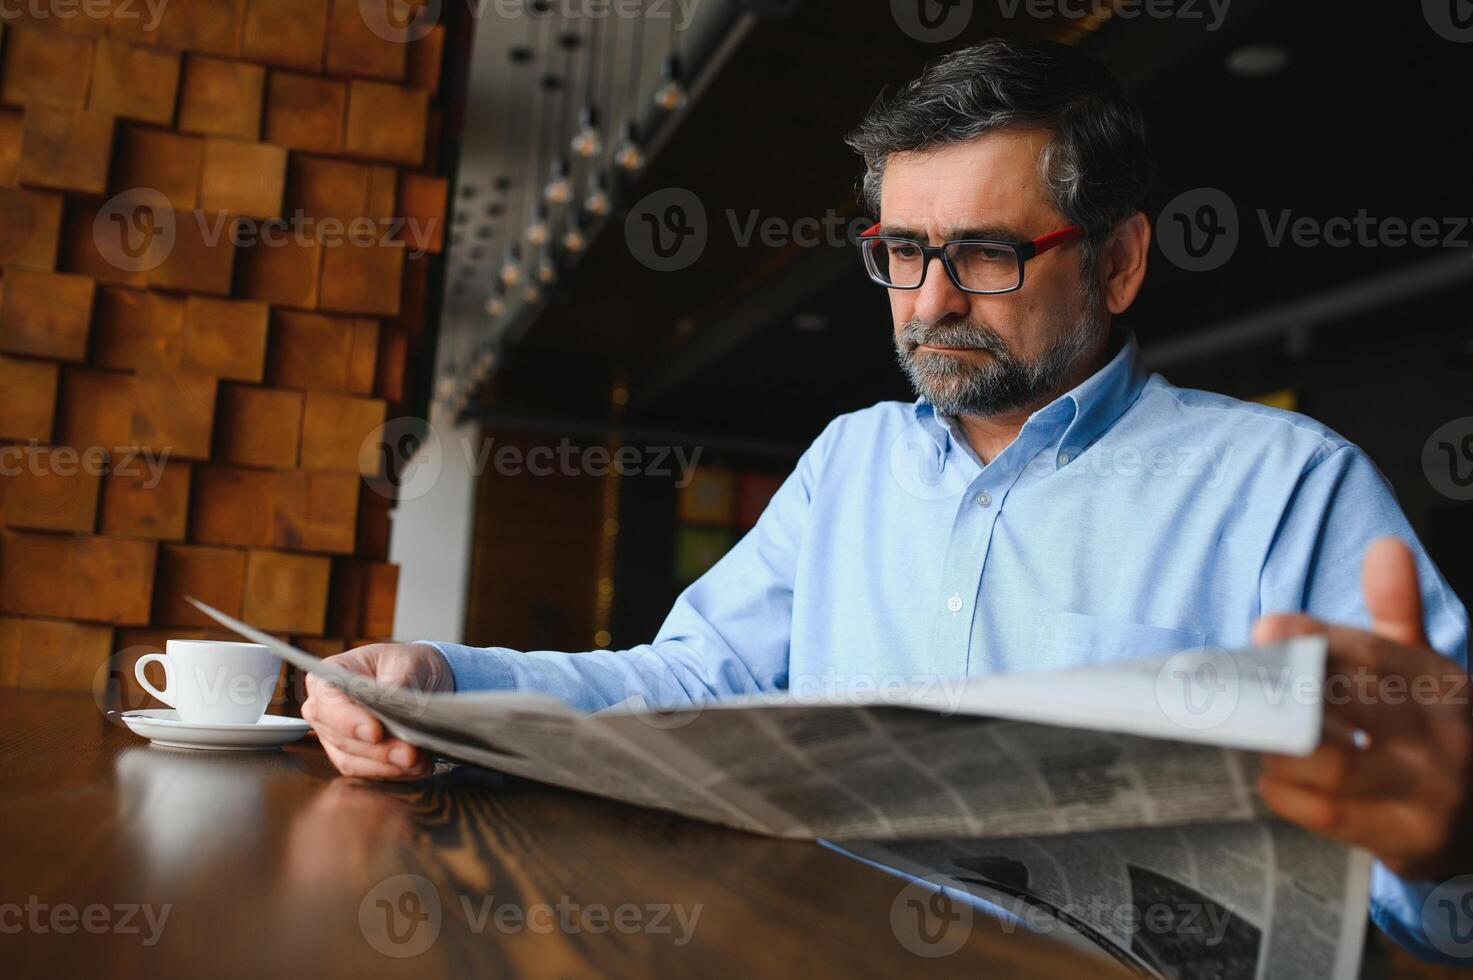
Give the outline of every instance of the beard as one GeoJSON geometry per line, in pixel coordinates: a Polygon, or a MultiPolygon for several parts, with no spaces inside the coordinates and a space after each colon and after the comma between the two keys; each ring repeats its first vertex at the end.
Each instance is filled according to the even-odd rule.
{"type": "Polygon", "coordinates": [[[928,326],[913,318],[895,336],[897,360],[914,388],[942,416],[991,416],[1023,407],[1046,402],[1057,396],[1080,362],[1094,349],[1103,322],[1103,301],[1097,289],[1086,288],[1085,301],[1076,320],[1035,359],[1030,360],[1015,353],[997,332],[984,324],[953,318],[928,326]],[[990,356],[981,362],[966,354],[917,351],[921,344],[983,351],[990,356]]]}

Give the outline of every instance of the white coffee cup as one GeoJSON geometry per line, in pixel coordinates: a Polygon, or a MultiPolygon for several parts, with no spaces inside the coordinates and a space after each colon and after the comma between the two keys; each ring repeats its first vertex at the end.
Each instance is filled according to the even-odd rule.
{"type": "Polygon", "coordinates": [[[280,672],[280,658],[260,644],[210,640],[171,640],[166,641],[166,654],[149,653],[135,662],[135,676],[142,687],[159,700],[175,709],[181,721],[198,723],[255,724],[260,720],[275,692],[280,672]],[[145,666],[153,662],[159,662],[165,672],[165,687],[162,691],[154,687],[145,676],[145,666]]]}

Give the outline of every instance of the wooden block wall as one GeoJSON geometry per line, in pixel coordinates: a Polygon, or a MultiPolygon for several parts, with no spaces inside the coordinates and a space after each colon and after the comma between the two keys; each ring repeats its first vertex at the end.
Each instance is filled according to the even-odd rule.
{"type": "Polygon", "coordinates": [[[376,426],[425,402],[412,383],[424,351],[426,297],[444,238],[447,181],[433,170],[444,28],[408,46],[384,41],[366,27],[357,0],[170,0],[156,25],[119,13],[142,5],[95,5],[101,18],[13,18],[0,25],[0,487],[0,686],[86,689],[112,673],[128,707],[146,702],[131,678],[132,660],[172,638],[226,636],[183,599],[191,594],[325,656],[391,634],[399,570],[386,560],[392,505],[363,480],[380,461],[361,445],[376,426]],[[333,231],[356,222],[370,230],[366,238],[333,231]],[[417,221],[421,234],[405,236],[402,220],[417,221]]]}

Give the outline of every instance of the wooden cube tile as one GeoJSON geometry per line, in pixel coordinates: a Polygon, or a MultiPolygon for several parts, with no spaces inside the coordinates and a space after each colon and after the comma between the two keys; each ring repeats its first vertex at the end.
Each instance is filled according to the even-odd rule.
{"type": "Polygon", "coordinates": [[[245,588],[247,551],[240,549],[167,543],[160,548],[154,594],[153,621],[156,625],[215,627],[215,622],[184,599],[192,596],[232,616],[241,617],[245,588]]]}
{"type": "Polygon", "coordinates": [[[268,142],[297,150],[332,153],[342,150],[345,120],[347,115],[348,87],[344,82],[277,70],[271,72],[268,80],[265,115],[265,137],[268,142]]]}
{"type": "Polygon", "coordinates": [[[316,634],[323,632],[328,596],[331,559],[321,556],[301,555],[275,551],[251,550],[247,559],[245,589],[242,604],[242,618],[261,629],[316,634]]]}
{"type": "Polygon", "coordinates": [[[320,276],[323,248],[318,242],[293,234],[287,221],[267,221],[262,225],[263,233],[280,234],[281,244],[268,246],[260,242],[239,249],[240,274],[238,286],[239,295],[278,307],[313,309],[318,305],[320,276]]]}
{"type": "Polygon", "coordinates": [[[170,370],[178,367],[184,326],[185,298],[177,296],[106,285],[97,290],[92,363],[99,367],[130,371],[139,369],[170,370]]]}
{"type": "MultiPolygon", "coordinates": [[[[407,45],[399,40],[384,37],[374,31],[370,23],[371,14],[360,0],[332,0],[331,18],[327,37],[326,68],[329,73],[370,77],[398,82],[403,81],[406,69],[407,45]]],[[[389,7],[398,0],[378,0],[381,7],[382,23],[392,23],[389,7]]]]}
{"type": "Polygon", "coordinates": [[[163,20],[174,4],[148,3],[143,0],[112,0],[112,5],[105,32],[107,36],[146,46],[158,46],[163,20]]]}
{"type": "Polygon", "coordinates": [[[90,691],[100,672],[105,671],[111,653],[113,632],[112,626],[20,617],[0,617],[0,687],[46,690],[90,691]]]}
{"type": "Polygon", "coordinates": [[[397,236],[412,253],[421,255],[426,253],[439,254],[443,248],[448,182],[444,177],[404,172],[399,179],[397,210],[404,223],[397,236]]]}
{"type": "Polygon", "coordinates": [[[81,362],[86,356],[95,285],[93,279],[83,276],[67,275],[10,267],[0,281],[0,351],[81,362]]]}
{"type": "Polygon", "coordinates": [[[114,117],[108,114],[50,106],[31,105],[24,115],[21,155],[17,169],[18,179],[22,184],[101,196],[107,189],[109,163],[114,131],[114,117]]]}
{"type": "Polygon", "coordinates": [[[127,374],[77,369],[64,371],[57,411],[57,442],[83,448],[99,446],[109,450],[131,446],[134,403],[133,377],[127,374]]]}
{"type": "Polygon", "coordinates": [[[95,42],[92,38],[55,31],[26,28],[11,28],[6,33],[0,71],[0,102],[29,106],[45,105],[80,110],[86,105],[95,42]]]}
{"type": "Polygon", "coordinates": [[[245,300],[230,300],[191,295],[184,302],[184,323],[183,340],[177,365],[182,370],[242,381],[259,381],[263,376],[270,308],[264,303],[245,300]]]}
{"type": "Polygon", "coordinates": [[[429,93],[392,84],[354,79],[349,84],[346,127],[343,148],[349,155],[418,167],[424,159],[429,93]]]}
{"type": "Polygon", "coordinates": [[[215,460],[238,465],[285,469],[296,468],[301,440],[303,409],[303,395],[299,391],[226,384],[221,388],[215,460]]]}
{"type": "Polygon", "coordinates": [[[408,45],[406,78],[405,83],[413,87],[429,91],[432,95],[438,93],[446,38],[445,24],[438,24],[423,36],[408,45]]]}
{"type": "Polygon", "coordinates": [[[230,295],[236,250],[232,229],[234,218],[225,212],[196,210],[177,213],[173,243],[164,260],[147,274],[149,285],[161,288],[223,296],[230,295]]]}
{"type": "Polygon", "coordinates": [[[432,259],[427,255],[406,254],[401,291],[399,314],[389,323],[394,327],[403,330],[412,337],[417,338],[422,335],[428,322],[429,299],[431,290],[430,275],[432,259]]]}
{"type": "Polygon", "coordinates": [[[357,637],[392,637],[399,566],[384,562],[365,561],[357,558],[334,558],[326,628],[330,633],[341,633],[357,637]]]}
{"type": "Polygon", "coordinates": [[[180,74],[180,56],[178,52],[135,44],[113,38],[100,38],[96,44],[88,106],[93,110],[125,118],[166,126],[172,125],[180,74]]]}
{"type": "Polygon", "coordinates": [[[409,339],[405,330],[385,326],[380,332],[374,391],[375,395],[390,402],[402,402],[405,397],[409,339]]]}
{"type": "Polygon", "coordinates": [[[184,62],[180,99],[178,127],[181,131],[204,135],[214,135],[249,140],[258,139],[260,135],[266,71],[263,66],[198,55],[186,55],[184,62]]]}
{"type": "Polygon", "coordinates": [[[190,508],[191,539],[199,543],[251,547],[272,547],[276,542],[277,515],[283,495],[283,485],[276,471],[211,464],[196,466],[190,508]]]}
{"type": "MultiPolygon", "coordinates": [[[[372,216],[370,196],[374,178],[374,168],[367,165],[325,158],[293,154],[287,209],[293,213],[300,211],[305,217],[318,220],[334,219],[345,224],[361,217],[372,216]]],[[[389,216],[386,210],[382,216],[389,216]]]]}
{"type": "Polygon", "coordinates": [[[141,200],[135,209],[119,209],[116,202],[105,210],[104,205],[73,198],[64,207],[62,236],[58,265],[64,271],[89,276],[100,282],[143,288],[149,280],[147,266],[161,259],[166,249],[172,246],[171,238],[159,221],[174,222],[173,212],[160,200],[155,205],[141,200]]]}
{"type": "Polygon", "coordinates": [[[357,244],[346,239],[334,247],[324,247],[318,307],[327,311],[385,316],[394,316],[399,312],[400,294],[406,250],[403,245],[385,240],[367,244],[357,244]]]}
{"type": "Polygon", "coordinates": [[[294,471],[277,475],[282,479],[284,492],[277,515],[278,526],[275,538],[277,547],[335,554],[350,554],[354,547],[360,477],[355,473],[294,471]]]}
{"type": "Polygon", "coordinates": [[[24,125],[23,115],[20,111],[0,109],[0,186],[7,187],[16,185],[19,180],[19,167],[24,125]]]}
{"type": "Polygon", "coordinates": [[[0,186],[0,264],[38,271],[51,271],[55,268],[61,229],[63,196],[55,193],[0,186]]]}
{"type": "Polygon", "coordinates": [[[0,356],[0,402],[0,440],[50,442],[57,395],[59,369],[55,363],[36,361],[0,356]]]}
{"type": "Polygon", "coordinates": [[[200,207],[208,211],[222,211],[257,218],[281,215],[287,160],[287,148],[269,144],[210,137],[205,143],[200,190],[200,207]]]}
{"type": "Polygon", "coordinates": [[[328,0],[247,0],[241,50],[241,57],[267,64],[316,72],[321,71],[327,35],[328,0]]]}
{"type": "Polygon", "coordinates": [[[103,482],[100,521],[100,532],[108,536],[171,541],[183,540],[186,535],[191,479],[191,464],[183,460],[166,458],[160,452],[131,450],[113,454],[109,473],[103,482]]]}
{"type": "Polygon", "coordinates": [[[293,636],[290,642],[301,649],[323,659],[347,651],[347,645],[343,638],[325,637],[293,636]]]}
{"type": "Polygon", "coordinates": [[[159,43],[167,47],[233,57],[239,53],[241,31],[244,9],[244,0],[169,0],[159,31],[159,43]]]}
{"type": "Polygon", "coordinates": [[[327,470],[360,472],[366,475],[378,475],[380,460],[376,445],[368,442],[376,429],[384,423],[386,412],[385,402],[375,399],[357,398],[318,391],[307,391],[302,418],[301,467],[305,470],[327,470]]]}
{"type": "Polygon", "coordinates": [[[216,379],[212,376],[172,372],[140,372],[136,376],[130,445],[168,453],[172,457],[188,459],[209,459],[217,386],[216,379]]]}
{"type": "Polygon", "coordinates": [[[392,510],[393,502],[377,491],[377,484],[371,485],[365,480],[360,495],[355,554],[360,557],[378,560],[387,560],[392,526],[392,510]]]}
{"type": "Polygon", "coordinates": [[[96,525],[99,487],[108,456],[102,451],[82,452],[70,446],[57,447],[27,447],[22,458],[0,477],[9,484],[5,491],[5,524],[14,528],[91,533],[96,525]]]}
{"type": "Polygon", "coordinates": [[[114,192],[145,188],[161,193],[176,212],[186,212],[198,206],[205,141],[197,137],[134,126],[125,126],[119,134],[117,152],[117,172],[113,187],[114,192]]]}
{"type": "Polygon", "coordinates": [[[29,616],[46,616],[139,626],[148,622],[156,548],[153,542],[84,536],[80,537],[7,531],[0,539],[0,612],[29,616]]]}
{"type": "Polygon", "coordinates": [[[335,317],[317,314],[277,310],[272,319],[272,340],[268,361],[268,378],[273,385],[351,394],[367,394],[372,391],[377,350],[378,323],[373,319],[335,317]]]}

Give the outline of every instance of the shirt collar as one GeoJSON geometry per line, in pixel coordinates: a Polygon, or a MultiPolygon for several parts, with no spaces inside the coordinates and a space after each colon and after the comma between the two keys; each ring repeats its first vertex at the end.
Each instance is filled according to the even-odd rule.
{"type": "MultiPolygon", "coordinates": [[[[1106,364],[1074,388],[1032,414],[1023,427],[1023,433],[1042,425],[1062,424],[1063,432],[1055,459],[1057,467],[1062,467],[1078,456],[1113,424],[1135,400],[1148,378],[1141,364],[1138,344],[1132,331],[1117,327],[1111,333],[1111,348],[1116,351],[1106,364]]],[[[922,397],[915,400],[914,411],[917,422],[932,437],[943,452],[949,451],[952,440],[950,420],[939,417],[931,404],[922,397]]]]}

